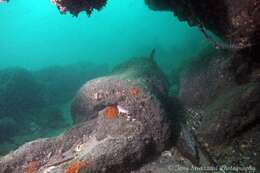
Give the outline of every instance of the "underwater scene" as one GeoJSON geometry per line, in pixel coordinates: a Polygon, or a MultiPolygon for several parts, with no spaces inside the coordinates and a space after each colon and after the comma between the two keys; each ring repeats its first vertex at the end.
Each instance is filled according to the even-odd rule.
{"type": "Polygon", "coordinates": [[[196,173],[258,173],[260,169],[260,52],[260,0],[85,0],[0,0],[0,173],[186,173],[196,173]]]}

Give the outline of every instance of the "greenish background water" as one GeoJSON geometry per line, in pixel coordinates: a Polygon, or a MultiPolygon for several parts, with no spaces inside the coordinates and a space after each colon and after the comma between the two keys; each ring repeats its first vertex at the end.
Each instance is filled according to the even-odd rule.
{"type": "Polygon", "coordinates": [[[118,0],[111,0],[102,11],[93,13],[90,19],[82,12],[77,19],[69,14],[65,15],[61,15],[54,5],[48,0],[12,0],[8,3],[0,3],[0,68],[15,66],[22,66],[31,69],[37,69],[56,64],[68,64],[83,60],[91,61],[95,63],[106,63],[113,65],[134,56],[148,55],[152,48],[156,48],[159,62],[167,72],[174,63],[185,57],[196,54],[199,49],[204,46],[205,42],[202,38],[202,34],[195,28],[189,27],[187,23],[182,23],[175,18],[171,12],[156,12],[149,9],[142,0],[126,0],[122,1],[118,0]]]}

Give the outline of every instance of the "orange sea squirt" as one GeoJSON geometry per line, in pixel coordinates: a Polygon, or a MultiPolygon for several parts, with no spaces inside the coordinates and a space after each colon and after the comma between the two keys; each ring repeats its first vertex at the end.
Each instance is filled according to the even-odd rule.
{"type": "Polygon", "coordinates": [[[108,119],[112,119],[117,117],[119,115],[119,111],[117,107],[118,106],[107,106],[105,110],[105,115],[108,119]]]}
{"type": "Polygon", "coordinates": [[[79,172],[81,168],[85,168],[90,165],[87,165],[89,164],[83,161],[78,161],[80,162],[76,162],[71,164],[65,169],[65,173],[78,173],[79,172]]]}
{"type": "Polygon", "coordinates": [[[134,96],[138,96],[140,93],[140,88],[136,87],[132,87],[134,88],[130,88],[130,93],[134,96]]]}
{"type": "Polygon", "coordinates": [[[37,173],[38,169],[38,162],[36,161],[33,161],[29,162],[27,167],[25,173],[37,173]]]}

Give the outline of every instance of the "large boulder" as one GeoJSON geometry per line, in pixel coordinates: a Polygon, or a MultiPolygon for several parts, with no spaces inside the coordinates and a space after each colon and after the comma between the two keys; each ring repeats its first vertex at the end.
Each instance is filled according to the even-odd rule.
{"type": "Polygon", "coordinates": [[[153,96],[160,100],[161,103],[166,101],[162,98],[167,98],[167,94],[169,85],[167,80],[163,73],[159,69],[156,63],[151,59],[145,59],[135,58],[124,64],[115,67],[113,74],[107,77],[93,80],[86,83],[80,90],[72,104],[72,115],[75,123],[81,122],[86,120],[92,118],[98,110],[100,110],[108,105],[119,105],[125,108],[130,111],[135,107],[142,105],[144,105],[144,100],[147,98],[140,99],[139,97],[147,92],[153,94],[153,96]],[[134,97],[129,97],[132,95],[134,97]]]}
{"type": "Polygon", "coordinates": [[[54,138],[40,139],[26,144],[0,159],[0,173],[10,172],[17,173],[28,171],[34,171],[55,173],[79,171],[82,172],[129,172],[135,169],[143,163],[151,159],[169,146],[173,141],[174,128],[171,119],[175,116],[174,112],[170,112],[169,104],[166,103],[168,90],[167,81],[151,57],[147,58],[134,59],[128,63],[122,65],[117,68],[112,75],[95,79],[86,83],[78,93],[72,106],[72,110],[75,126],[63,134],[54,138]]]}

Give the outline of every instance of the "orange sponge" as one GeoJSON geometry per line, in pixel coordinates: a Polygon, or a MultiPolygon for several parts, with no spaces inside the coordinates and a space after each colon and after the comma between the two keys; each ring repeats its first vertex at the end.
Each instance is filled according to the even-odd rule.
{"type": "Polygon", "coordinates": [[[118,117],[119,113],[118,107],[116,106],[108,106],[108,108],[107,106],[104,113],[105,115],[108,119],[112,119],[118,117]]]}
{"type": "Polygon", "coordinates": [[[65,173],[79,173],[79,172],[81,168],[85,168],[85,167],[89,166],[86,162],[82,161],[78,161],[80,162],[76,162],[71,164],[65,169],[65,173]]]}
{"type": "Polygon", "coordinates": [[[131,89],[130,87],[130,93],[134,96],[138,96],[139,95],[141,91],[140,92],[140,88],[136,87],[132,87],[131,89]]]}
{"type": "Polygon", "coordinates": [[[37,161],[32,161],[28,163],[25,173],[37,173],[38,169],[38,165],[39,166],[37,161]]]}

